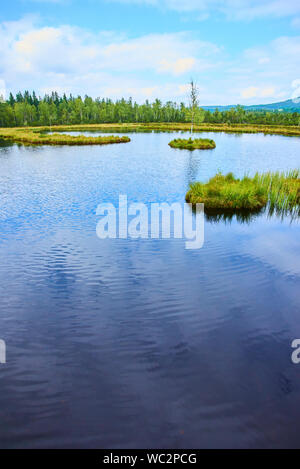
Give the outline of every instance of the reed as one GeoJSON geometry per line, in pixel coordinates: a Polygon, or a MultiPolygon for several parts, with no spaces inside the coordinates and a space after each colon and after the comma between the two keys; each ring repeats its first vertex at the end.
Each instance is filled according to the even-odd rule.
{"type": "Polygon", "coordinates": [[[300,213],[300,171],[296,169],[288,172],[269,172],[261,174],[256,173],[252,179],[246,175],[241,179],[235,178],[231,172],[226,175],[219,173],[213,177],[206,183],[197,182],[190,185],[190,189],[186,195],[186,201],[193,204],[200,203],[204,203],[205,211],[239,211],[243,210],[250,211],[258,211],[268,205],[270,211],[285,213],[290,212],[295,213],[300,213]]]}
{"type": "Polygon", "coordinates": [[[212,149],[216,147],[216,146],[215,142],[211,139],[200,139],[202,138],[194,139],[191,138],[187,139],[182,139],[178,138],[171,141],[169,144],[172,148],[185,149],[193,151],[193,150],[198,149],[212,149]]]}

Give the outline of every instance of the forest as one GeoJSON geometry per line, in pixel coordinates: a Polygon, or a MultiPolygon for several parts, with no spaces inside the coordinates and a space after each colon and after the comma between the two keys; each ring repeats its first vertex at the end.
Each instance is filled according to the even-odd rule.
{"type": "MultiPolygon", "coordinates": [[[[37,98],[36,92],[23,92],[19,92],[14,96],[11,92],[7,100],[0,99],[0,127],[37,126],[80,124],[120,123],[179,122],[183,123],[191,121],[191,109],[187,104],[169,101],[164,103],[157,99],[151,104],[147,99],[143,105],[133,102],[132,98],[113,101],[109,99],[99,98],[94,99],[88,96],[59,96],[57,92],[37,98]]],[[[195,117],[195,124],[206,123],[287,125],[300,125],[300,114],[296,112],[264,111],[249,111],[238,105],[237,107],[221,111],[217,109],[213,112],[198,107],[195,117]]]]}

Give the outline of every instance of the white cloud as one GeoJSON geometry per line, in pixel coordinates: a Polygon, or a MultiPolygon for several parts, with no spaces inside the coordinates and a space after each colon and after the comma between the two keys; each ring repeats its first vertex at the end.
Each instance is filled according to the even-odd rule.
{"type": "Polygon", "coordinates": [[[253,86],[242,90],[241,95],[244,98],[249,99],[247,98],[252,98],[257,96],[257,92],[258,88],[253,86]]]}
{"type": "Polygon", "coordinates": [[[199,12],[199,19],[202,20],[208,18],[209,14],[217,15],[215,14],[225,15],[228,19],[239,20],[251,20],[256,18],[269,17],[286,17],[296,15],[300,13],[300,4],[299,0],[215,0],[129,0],[108,0],[106,1],[131,4],[152,6],[169,9],[184,13],[193,12],[199,12]]]}
{"type": "Polygon", "coordinates": [[[295,103],[299,103],[300,101],[300,79],[297,79],[292,82],[293,93],[292,94],[292,99],[294,102],[295,103]]]}
{"type": "Polygon", "coordinates": [[[270,62],[270,58],[268,57],[261,57],[263,58],[259,58],[258,61],[259,64],[265,64],[270,62]]]}
{"type": "Polygon", "coordinates": [[[3,45],[0,50],[0,75],[6,80],[8,88],[15,90],[27,88],[36,89],[41,93],[52,88],[81,94],[89,93],[95,96],[102,95],[107,89],[114,90],[117,95],[123,95],[122,90],[131,89],[134,96],[139,88],[146,96],[152,96],[158,84],[163,84],[162,89],[167,90],[165,84],[173,80],[177,94],[178,88],[177,78],[187,73],[197,73],[215,66],[212,62],[218,56],[219,50],[216,45],[195,39],[188,33],[151,34],[131,39],[109,32],[104,31],[97,34],[92,34],[85,30],[65,25],[58,27],[38,27],[36,18],[26,18],[17,22],[8,22],[0,24],[0,41],[3,45]]]}
{"type": "Polygon", "coordinates": [[[169,71],[176,75],[179,75],[184,73],[193,69],[196,62],[195,58],[191,57],[186,57],[188,58],[181,58],[171,62],[167,60],[163,59],[160,64],[159,71],[165,72],[169,71]]]}
{"type": "Polygon", "coordinates": [[[0,79],[0,100],[1,98],[6,99],[6,88],[5,81],[2,79],[0,79]]]}
{"type": "Polygon", "coordinates": [[[205,100],[205,104],[235,104],[238,102],[241,104],[262,104],[300,97],[299,86],[293,88],[292,83],[300,77],[300,63],[298,59],[300,51],[300,36],[294,36],[292,37],[280,37],[262,46],[248,49],[238,56],[233,61],[227,55],[216,73],[207,74],[208,78],[205,82],[202,78],[203,74],[196,78],[200,84],[206,84],[206,92],[201,94],[205,100]]]}
{"type": "Polygon", "coordinates": [[[272,86],[268,87],[261,87],[263,88],[251,86],[241,91],[241,95],[242,97],[247,99],[252,98],[257,98],[255,97],[261,98],[275,97],[276,88],[272,86]]]}
{"type": "Polygon", "coordinates": [[[151,100],[157,98],[163,100],[172,100],[177,101],[186,100],[188,95],[189,85],[184,84],[166,83],[162,85],[158,86],[152,86],[144,87],[142,83],[137,81],[136,84],[126,80],[121,86],[108,86],[103,89],[103,95],[113,97],[125,96],[129,96],[133,97],[136,101],[144,102],[146,98],[151,100]]]}
{"type": "Polygon", "coordinates": [[[245,51],[244,58],[245,60],[251,68],[255,67],[255,71],[260,75],[267,77],[267,76],[280,77],[287,77],[289,83],[294,79],[295,79],[299,76],[300,68],[300,64],[298,59],[300,52],[300,36],[289,37],[285,36],[284,37],[280,37],[261,47],[252,48],[245,51]],[[264,58],[268,58],[267,64],[264,63],[264,58]],[[258,65],[254,65],[256,61],[258,65]]]}
{"type": "Polygon", "coordinates": [[[192,75],[201,87],[201,104],[232,104],[238,101],[245,104],[256,102],[268,102],[292,97],[293,93],[298,93],[298,86],[293,89],[291,83],[300,77],[300,64],[298,60],[300,49],[300,36],[278,38],[271,42],[260,47],[248,49],[232,61],[223,49],[214,44],[198,40],[189,33],[149,34],[131,39],[122,35],[107,31],[94,34],[82,29],[65,25],[58,27],[40,27],[36,17],[28,17],[19,21],[0,23],[0,78],[5,80],[7,92],[28,89],[34,89],[41,94],[55,90],[61,93],[87,94],[94,96],[127,97],[131,96],[140,101],[157,97],[163,100],[187,100],[187,84],[192,75]]]}
{"type": "Polygon", "coordinates": [[[228,80],[234,78],[236,85],[234,92],[238,89],[241,97],[247,102],[258,102],[258,97],[260,102],[269,102],[275,100],[287,99],[292,98],[293,94],[298,93],[299,89],[293,91],[292,84],[300,75],[300,64],[298,59],[300,52],[300,36],[292,37],[280,37],[263,46],[247,49],[234,65],[227,69],[228,80]]]}

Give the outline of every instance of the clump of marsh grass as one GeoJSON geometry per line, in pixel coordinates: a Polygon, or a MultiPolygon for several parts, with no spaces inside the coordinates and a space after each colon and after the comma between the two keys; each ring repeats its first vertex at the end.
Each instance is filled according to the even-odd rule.
{"type": "Polygon", "coordinates": [[[295,170],[286,172],[269,172],[261,174],[257,173],[251,178],[246,175],[241,179],[235,178],[231,172],[226,175],[219,173],[213,177],[206,183],[197,182],[190,185],[190,189],[186,195],[186,201],[193,204],[200,203],[204,203],[205,211],[229,211],[233,212],[243,210],[255,212],[260,210],[264,207],[268,206],[271,212],[289,213],[300,213],[300,170],[295,170]]]}
{"type": "Polygon", "coordinates": [[[0,129],[0,138],[13,141],[17,143],[22,143],[26,145],[100,145],[116,143],[125,143],[130,142],[130,138],[126,136],[121,137],[112,135],[106,136],[93,137],[81,135],[77,136],[68,135],[56,133],[52,134],[47,134],[40,129],[32,128],[22,128],[14,129],[8,128],[6,129],[0,129]]]}
{"type": "Polygon", "coordinates": [[[168,143],[173,148],[185,149],[189,150],[202,149],[212,149],[216,147],[216,146],[215,142],[211,139],[202,139],[200,138],[196,139],[188,138],[190,139],[185,139],[177,138],[168,143]]]}
{"type": "Polygon", "coordinates": [[[270,210],[275,211],[279,210],[284,212],[293,210],[295,208],[300,208],[300,170],[296,169],[285,173],[277,172],[269,172],[261,174],[256,173],[253,180],[256,185],[261,187],[268,196],[268,201],[270,210]]]}

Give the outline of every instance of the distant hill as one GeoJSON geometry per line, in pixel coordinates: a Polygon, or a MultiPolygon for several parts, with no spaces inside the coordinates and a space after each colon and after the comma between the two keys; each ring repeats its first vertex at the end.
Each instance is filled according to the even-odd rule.
{"type": "MultiPolygon", "coordinates": [[[[300,96],[298,99],[299,102],[297,103],[290,99],[285,101],[275,103],[245,106],[241,106],[246,110],[268,111],[295,112],[300,112],[300,96]]],[[[202,108],[213,112],[217,107],[219,111],[224,111],[228,110],[232,108],[235,108],[239,105],[229,105],[225,106],[203,106],[202,108]]]]}

